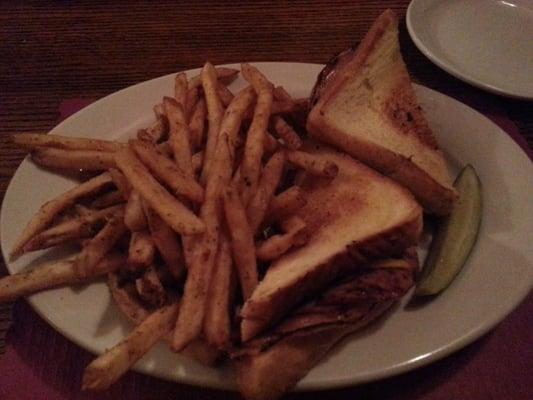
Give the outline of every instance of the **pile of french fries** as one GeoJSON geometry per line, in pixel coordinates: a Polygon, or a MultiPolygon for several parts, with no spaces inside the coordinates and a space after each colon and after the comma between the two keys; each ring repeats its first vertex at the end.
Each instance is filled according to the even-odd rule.
{"type": "Polygon", "coordinates": [[[104,276],[119,307],[136,326],[129,335],[87,366],[83,380],[83,389],[103,390],[117,380],[159,340],[166,340],[173,351],[187,353],[207,364],[222,359],[238,342],[238,308],[251,295],[269,264],[291,249],[306,244],[305,222],[294,213],[306,203],[297,180],[304,174],[333,179],[339,170],[335,164],[318,159],[301,149],[302,143],[297,126],[307,108],[307,99],[295,100],[281,87],[276,87],[254,66],[242,63],[240,72],[249,85],[234,95],[227,86],[240,74],[237,69],[217,68],[207,62],[199,75],[188,79],[184,72],[175,77],[175,97],[165,97],[154,108],[156,121],[126,143],[51,135],[21,134],[13,136],[13,142],[30,150],[32,159],[38,165],[58,171],[90,171],[93,177],[44,204],[22,232],[11,252],[11,257],[64,244],[78,243],[82,250],[73,258],[50,263],[0,280],[0,301],[5,302],[53,287],[83,283],[104,276]]]}

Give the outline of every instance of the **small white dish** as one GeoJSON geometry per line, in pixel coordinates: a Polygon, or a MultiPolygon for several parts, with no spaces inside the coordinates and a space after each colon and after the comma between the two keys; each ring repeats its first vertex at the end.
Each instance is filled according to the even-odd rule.
{"type": "MultiPolygon", "coordinates": [[[[533,164],[519,146],[504,132],[487,118],[458,101],[430,89],[418,85],[414,88],[429,121],[455,172],[467,163],[474,165],[482,181],[484,201],[482,224],[477,243],[461,273],[447,290],[431,302],[420,308],[406,307],[407,298],[383,319],[347,339],[332,352],[298,384],[297,390],[326,389],[357,384],[402,373],[437,360],[467,345],[491,329],[514,309],[530,291],[533,281],[533,248],[531,244],[533,221],[533,164]]],[[[121,340],[132,327],[114,305],[104,282],[77,288],[62,288],[39,293],[29,298],[30,305],[53,327],[75,343],[98,355],[121,340]]],[[[154,119],[152,108],[164,96],[173,94],[174,78],[172,74],[135,85],[99,100],[67,119],[52,130],[51,134],[125,140],[154,119]]],[[[43,203],[75,185],[72,181],[42,169],[27,159],[19,166],[10,183],[1,209],[0,234],[3,255],[10,273],[19,272],[29,264],[48,258],[58,259],[66,254],[53,251],[30,253],[13,262],[8,261],[8,253],[24,226],[43,203]]],[[[134,366],[137,371],[177,382],[215,388],[235,389],[233,375],[229,367],[207,368],[190,359],[173,353],[163,344],[159,344],[134,366]]],[[[307,96],[323,66],[315,64],[287,63],[254,63],[275,85],[282,85],[296,98],[307,96]]],[[[230,87],[235,91],[246,85],[240,77],[230,87]]],[[[188,71],[188,77],[198,74],[199,70],[188,71]]]]}
{"type": "Polygon", "coordinates": [[[413,0],[408,7],[406,18],[408,31],[418,49],[434,63],[452,75],[479,88],[498,94],[521,99],[533,99],[533,0],[413,0]]]}

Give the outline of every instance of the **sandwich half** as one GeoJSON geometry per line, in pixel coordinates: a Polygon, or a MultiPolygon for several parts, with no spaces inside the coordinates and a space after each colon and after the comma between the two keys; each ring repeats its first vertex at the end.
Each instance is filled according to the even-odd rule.
{"type": "Polygon", "coordinates": [[[450,178],[445,159],[417,101],[408,72],[401,56],[398,37],[398,19],[392,10],[386,10],[375,22],[356,50],[347,50],[335,58],[320,74],[311,99],[311,109],[307,122],[307,129],[310,135],[317,140],[331,144],[350,154],[354,157],[400,183],[411,191],[427,212],[445,216],[450,212],[457,197],[450,178]]]}
{"type": "Polygon", "coordinates": [[[404,250],[418,242],[422,227],[422,209],[409,192],[395,182],[360,163],[348,155],[315,143],[307,142],[304,149],[320,159],[333,161],[339,168],[338,175],[332,180],[306,176],[300,184],[308,203],[296,214],[306,222],[305,234],[309,236],[306,244],[287,253],[274,262],[241,310],[241,339],[246,342],[279,321],[303,300],[311,297],[341,276],[348,274],[373,259],[393,257],[403,254],[404,250]]]}
{"type": "Polygon", "coordinates": [[[312,301],[298,308],[275,327],[235,351],[233,355],[239,389],[245,398],[251,400],[272,400],[280,397],[295,386],[327,353],[330,349],[346,336],[363,327],[383,314],[390,306],[407,293],[414,283],[414,274],[418,266],[415,251],[408,251],[403,258],[377,261],[359,269],[352,274],[333,284],[312,301]]]}

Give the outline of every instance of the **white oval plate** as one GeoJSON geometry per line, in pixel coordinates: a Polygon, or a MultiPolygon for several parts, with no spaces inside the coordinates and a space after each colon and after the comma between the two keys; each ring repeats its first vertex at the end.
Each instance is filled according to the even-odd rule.
{"type": "MultiPolygon", "coordinates": [[[[470,162],[475,166],[483,183],[484,206],[483,221],[478,242],[464,270],[444,294],[422,308],[416,309],[405,308],[405,302],[384,319],[345,341],[299,383],[298,389],[323,389],[355,384],[401,373],[443,357],[475,340],[504,318],[529,292],[533,278],[533,247],[529,244],[533,222],[533,166],[521,149],[500,129],[483,116],[457,101],[419,85],[416,89],[433,129],[455,168],[470,162]]],[[[64,288],[33,295],[29,300],[36,311],[56,329],[68,338],[93,353],[101,353],[119,341],[131,327],[114,307],[104,282],[76,289],[64,288]]],[[[165,95],[172,95],[174,75],[168,75],[127,88],[98,101],[59,124],[51,133],[65,135],[124,140],[152,120],[152,107],[165,95]]],[[[41,204],[74,184],[69,180],[42,170],[25,159],[15,174],[8,188],[2,208],[1,229],[2,249],[5,258],[22,229],[41,204]]],[[[211,369],[171,352],[159,344],[134,369],[154,376],[180,382],[215,388],[235,388],[230,368],[211,369]]],[[[256,63],[258,67],[275,83],[283,85],[296,97],[307,96],[322,65],[287,63],[256,63]]],[[[15,262],[8,262],[9,272],[15,273],[38,258],[49,258],[58,254],[42,253],[26,255],[15,262]]],[[[240,79],[233,84],[233,89],[241,88],[245,83],[240,79]]]]}
{"type": "Polygon", "coordinates": [[[419,50],[437,65],[452,75],[477,87],[506,96],[533,100],[533,2],[529,0],[447,0],[413,0],[408,7],[406,18],[407,26],[410,35],[419,50]]]}

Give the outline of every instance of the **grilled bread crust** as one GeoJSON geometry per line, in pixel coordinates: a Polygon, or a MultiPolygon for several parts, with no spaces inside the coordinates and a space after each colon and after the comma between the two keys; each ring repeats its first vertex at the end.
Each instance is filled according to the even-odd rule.
{"type": "Polygon", "coordinates": [[[296,214],[305,221],[309,241],[303,246],[287,253],[271,265],[264,278],[241,310],[241,337],[243,341],[249,340],[282,318],[298,303],[326,286],[338,277],[350,272],[374,259],[401,255],[405,249],[417,244],[422,228],[422,209],[409,192],[391,180],[358,162],[349,156],[322,145],[306,143],[306,150],[320,157],[334,161],[340,169],[337,177],[330,181],[309,177],[302,182],[301,186],[308,203],[296,214]]]}
{"type": "Polygon", "coordinates": [[[237,382],[241,394],[248,400],[272,400],[280,398],[283,394],[292,389],[300,379],[304,377],[328,352],[332,347],[348,335],[362,328],[380,316],[395,302],[388,301],[377,305],[359,321],[349,324],[335,324],[315,327],[297,332],[282,339],[274,345],[259,354],[242,357],[235,362],[237,382]]]}
{"type": "Polygon", "coordinates": [[[398,39],[397,16],[390,10],[386,10],[376,21],[356,50],[349,50],[336,57],[320,74],[312,96],[310,113],[307,122],[307,130],[314,139],[334,145],[400,183],[412,192],[427,212],[445,216],[450,212],[458,195],[453,187],[444,157],[418,103],[406,68],[401,56],[398,39]]]}

